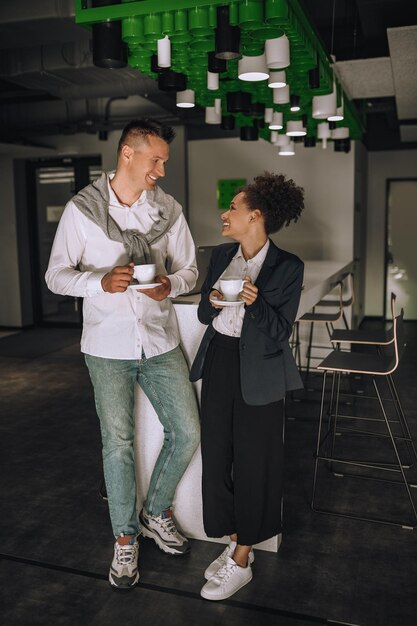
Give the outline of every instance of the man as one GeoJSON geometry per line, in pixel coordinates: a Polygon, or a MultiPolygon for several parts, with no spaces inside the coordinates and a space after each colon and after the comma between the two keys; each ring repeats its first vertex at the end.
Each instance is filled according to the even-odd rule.
{"type": "Polygon", "coordinates": [[[48,288],[55,293],[84,298],[82,348],[93,385],[103,444],[103,462],[111,522],[116,541],[109,577],[112,586],[119,589],[132,588],[138,581],[138,533],[154,539],[160,548],[170,554],[185,554],[189,549],[189,541],[176,529],[171,507],[176,488],[199,443],[199,421],[195,394],[188,380],[188,368],[179,345],[179,333],[175,313],[170,299],[193,289],[197,276],[194,245],[180,205],[157,186],[158,179],[163,176],[174,131],[151,120],[134,120],[124,128],[119,142],[116,172],[107,173],[77,194],[66,206],[56,233],[46,277],[48,288]],[[134,458],[134,389],[138,382],[152,404],[164,429],[164,442],[152,474],[146,499],[138,520],[136,508],[136,488],[134,458]],[[156,287],[140,290],[132,288],[133,265],[153,262],[156,266],[156,287]]]}

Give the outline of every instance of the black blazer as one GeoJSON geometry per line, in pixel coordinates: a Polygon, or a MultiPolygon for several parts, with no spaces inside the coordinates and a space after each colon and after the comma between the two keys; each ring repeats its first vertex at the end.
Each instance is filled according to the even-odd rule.
{"type": "MultiPolygon", "coordinates": [[[[279,248],[271,241],[265,260],[255,283],[259,291],[257,299],[252,305],[246,306],[241,336],[239,341],[242,396],[248,405],[263,405],[282,399],[287,391],[302,388],[302,382],[288,343],[299,304],[302,285],[304,264],[298,257],[279,248]]],[[[212,325],[212,320],[220,313],[209,303],[209,293],[236,253],[239,243],[221,244],[213,250],[207,276],[202,288],[201,299],[198,309],[198,317],[201,323],[208,325],[190,372],[190,380],[194,382],[202,377],[204,361],[210,343],[216,332],[212,325]]]]}

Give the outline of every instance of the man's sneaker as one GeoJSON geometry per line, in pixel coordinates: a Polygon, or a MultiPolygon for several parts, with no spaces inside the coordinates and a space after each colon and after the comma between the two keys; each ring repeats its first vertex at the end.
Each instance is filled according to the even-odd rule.
{"type": "Polygon", "coordinates": [[[189,552],[190,546],[188,541],[178,530],[175,525],[172,515],[172,511],[169,509],[162,512],[161,516],[155,517],[151,517],[142,509],[139,518],[143,536],[153,539],[156,542],[160,549],[167,553],[175,555],[181,555],[189,552]]]}
{"type": "Polygon", "coordinates": [[[227,599],[252,580],[252,570],[248,560],[248,567],[240,567],[231,557],[226,557],[225,563],[206,583],[201,590],[201,595],[204,599],[217,601],[227,599]]]}
{"type": "Polygon", "coordinates": [[[133,542],[126,545],[121,545],[116,541],[114,548],[114,555],[109,574],[109,581],[112,587],[119,589],[131,589],[136,585],[139,579],[138,564],[139,545],[136,537],[133,542]]]}
{"type": "MultiPolygon", "coordinates": [[[[227,557],[232,558],[236,547],[236,541],[231,541],[230,543],[224,550],[219,557],[212,562],[205,571],[204,574],[205,579],[208,580],[225,564],[227,557]]],[[[251,549],[248,559],[249,559],[249,564],[253,563],[255,558],[253,550],[251,549]]]]}

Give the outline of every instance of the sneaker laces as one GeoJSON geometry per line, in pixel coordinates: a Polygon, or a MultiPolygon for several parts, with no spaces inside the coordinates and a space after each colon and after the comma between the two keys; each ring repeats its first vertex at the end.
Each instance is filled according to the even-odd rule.
{"type": "Polygon", "coordinates": [[[239,564],[232,562],[234,563],[226,562],[217,572],[212,579],[219,585],[225,584],[231,576],[235,571],[239,564]]]}
{"type": "Polygon", "coordinates": [[[172,518],[173,517],[165,517],[167,518],[160,517],[162,518],[158,518],[158,522],[163,528],[166,531],[170,534],[175,534],[177,533],[177,529],[172,518]]]}
{"type": "Polygon", "coordinates": [[[117,542],[116,553],[116,561],[118,565],[129,565],[134,563],[136,559],[137,549],[137,543],[132,544],[122,545],[117,542]]]}

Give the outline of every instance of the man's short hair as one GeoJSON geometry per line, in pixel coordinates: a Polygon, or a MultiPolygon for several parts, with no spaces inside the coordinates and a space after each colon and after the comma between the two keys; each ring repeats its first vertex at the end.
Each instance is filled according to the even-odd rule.
{"type": "Polygon", "coordinates": [[[118,154],[119,154],[123,146],[132,142],[143,140],[147,141],[149,136],[155,136],[160,138],[168,144],[172,142],[175,137],[175,132],[173,128],[167,125],[162,124],[154,120],[145,118],[143,119],[135,119],[128,123],[124,128],[121,135],[118,146],[118,154]]]}

